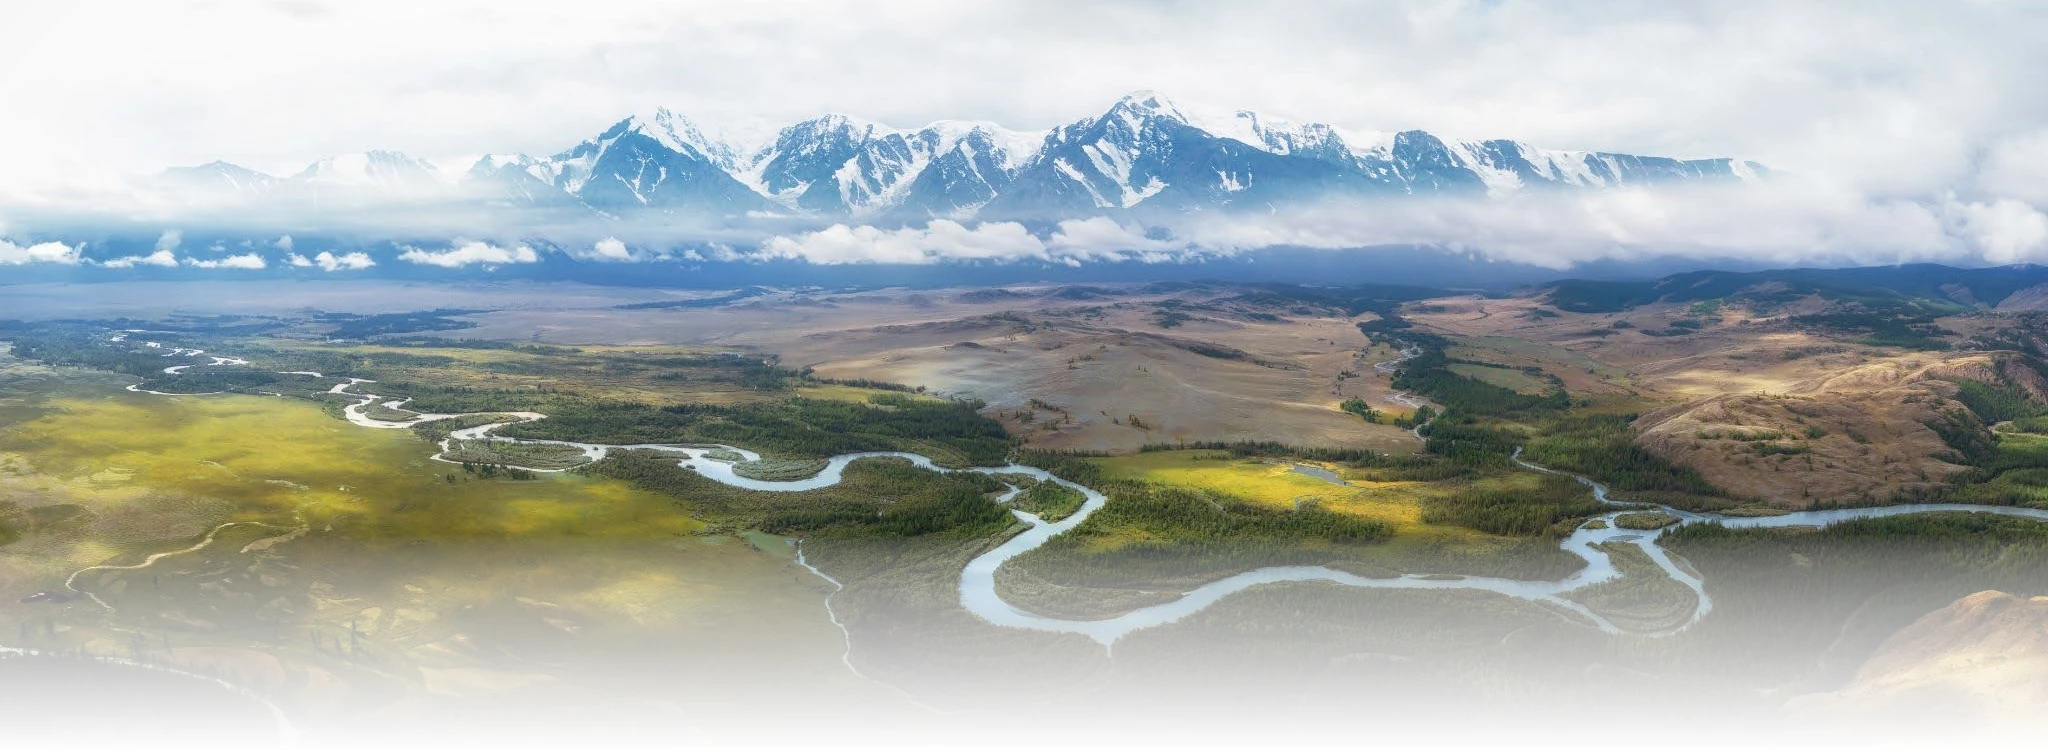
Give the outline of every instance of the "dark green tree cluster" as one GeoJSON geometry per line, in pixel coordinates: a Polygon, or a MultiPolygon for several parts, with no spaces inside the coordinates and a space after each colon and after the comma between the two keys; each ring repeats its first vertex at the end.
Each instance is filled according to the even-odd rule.
{"type": "Polygon", "coordinates": [[[1425,502],[1422,520],[1427,523],[1462,526],[1493,534],[1507,536],[1533,536],[1547,534],[1558,538],[1569,533],[1577,520],[1611,510],[1595,500],[1584,486],[1569,478],[1546,475],[1535,490],[1481,488],[1463,491],[1451,496],[1425,502]]]}
{"type": "Polygon", "coordinates": [[[334,339],[361,340],[383,335],[428,331],[460,330],[478,327],[479,323],[453,318],[462,315],[483,313],[475,310],[439,309],[429,311],[368,315],[338,313],[320,315],[315,319],[334,326],[327,336],[334,339]]]}
{"type": "Polygon", "coordinates": [[[1377,466],[1387,461],[1388,455],[1373,450],[1358,448],[1304,447],[1269,441],[1207,441],[1188,443],[1156,443],[1142,446],[1141,452],[1189,450],[1208,450],[1225,451],[1237,458],[1271,457],[1333,462],[1364,466],[1377,466]]]}
{"type": "Polygon", "coordinates": [[[162,350],[145,348],[138,342],[110,342],[105,332],[97,328],[70,327],[13,323],[9,327],[0,328],[0,338],[12,343],[14,356],[58,366],[71,366],[138,376],[161,375],[163,368],[189,363],[192,359],[173,359],[162,356],[162,350]]]}
{"type": "Polygon", "coordinates": [[[1053,482],[1039,482],[1024,488],[1011,504],[1018,509],[1033,513],[1048,521],[1059,521],[1078,511],[1086,501],[1084,493],[1053,482]]]}
{"type": "Polygon", "coordinates": [[[1521,393],[1480,380],[1460,375],[1448,368],[1453,363],[1440,346],[1426,345],[1422,354],[1402,365],[1393,382],[1395,388],[1427,396],[1451,412],[1460,412],[1477,416],[1501,416],[1536,410],[1561,410],[1570,406],[1569,397],[1560,389],[1541,396],[1521,393]]]}
{"type": "Polygon", "coordinates": [[[759,525],[762,530],[780,534],[830,532],[842,535],[916,537],[958,529],[998,529],[1014,520],[1007,512],[992,503],[981,491],[962,485],[935,485],[921,495],[910,499],[899,498],[880,508],[852,503],[811,509],[795,510],[770,516],[759,525]]]}
{"type": "Polygon", "coordinates": [[[1270,308],[1279,308],[1313,314],[1318,310],[1336,310],[1348,317],[1355,317],[1368,312],[1380,313],[1383,317],[1406,302],[1422,300],[1445,295],[1449,291],[1412,286],[1380,284],[1359,284],[1340,286],[1316,286],[1270,283],[1256,286],[1257,290],[1232,298],[1231,302],[1270,308]]]}
{"type": "Polygon", "coordinates": [[[1352,397],[1340,404],[1340,409],[1358,416],[1368,423],[1378,423],[1380,416],[1380,412],[1372,407],[1363,399],[1352,397]]]}
{"type": "Polygon", "coordinates": [[[453,338],[426,336],[403,336],[392,338],[379,338],[376,343],[381,346],[414,348],[485,350],[498,350],[547,356],[565,356],[583,353],[582,349],[567,347],[483,339],[453,338]]]}
{"type": "Polygon", "coordinates": [[[898,383],[860,378],[819,378],[811,375],[810,380],[821,384],[838,385],[857,388],[907,393],[915,393],[920,394],[925,392],[925,388],[898,383]]]}
{"type": "Polygon", "coordinates": [[[1989,424],[2041,416],[2048,413],[2048,407],[2037,402],[2020,387],[2009,384],[1996,384],[1970,379],[1958,380],[1957,400],[1970,409],[1979,419],[1989,424]]]}
{"type": "Polygon", "coordinates": [[[656,375],[657,379],[675,382],[699,382],[738,385],[752,390],[771,391],[782,390],[807,377],[804,372],[783,368],[772,360],[744,354],[726,353],[704,356],[676,356],[653,358],[607,358],[602,368],[624,372],[642,368],[683,369],[656,375]]]}
{"type": "Polygon", "coordinates": [[[807,492],[754,492],[726,486],[680,467],[676,458],[647,451],[617,452],[575,473],[621,479],[647,490],[671,497],[694,513],[738,525],[786,535],[829,534],[838,537],[912,537],[941,534],[990,535],[1016,523],[1007,510],[992,501],[992,495],[1005,487],[992,477],[976,473],[942,473],[919,468],[899,459],[868,459],[848,466],[843,484],[807,492]]]}
{"type": "Polygon", "coordinates": [[[906,396],[878,395],[868,403],[798,398],[777,402],[721,406],[692,404],[659,408],[631,403],[595,403],[567,406],[543,420],[509,427],[499,433],[509,437],[617,444],[658,443],[726,443],[788,458],[821,458],[850,452],[903,450],[950,457],[937,459],[967,465],[996,465],[1004,462],[1015,445],[999,422],[979,415],[980,403],[924,400],[906,396]]]}
{"type": "Polygon", "coordinates": [[[1595,477],[1617,490],[1673,492],[1686,495],[1713,496],[1721,494],[1695,470],[1674,465],[1635,444],[1631,425],[1634,415],[1592,414],[1575,416],[1560,416],[1545,424],[1543,433],[1527,442],[1525,457],[1533,463],[1595,477]]]}
{"type": "Polygon", "coordinates": [[[864,404],[796,398],[788,402],[729,407],[734,413],[712,412],[711,417],[724,420],[703,423],[708,435],[745,447],[756,447],[749,442],[758,437],[766,448],[797,444],[830,451],[820,455],[867,450],[908,450],[926,444],[953,451],[959,461],[973,465],[1000,465],[1015,445],[999,422],[979,415],[982,403],[970,401],[929,401],[900,396],[879,395],[864,404]]]}
{"type": "Polygon", "coordinates": [[[1019,558],[1013,565],[1061,583],[1108,587],[1153,587],[1258,567],[1320,564],[1330,561],[1341,549],[1386,541],[1392,534],[1392,527],[1384,522],[1324,510],[1310,503],[1287,510],[1256,505],[1213,493],[1125,480],[1107,480],[1095,487],[1109,497],[1110,502],[1076,529],[1019,558]]]}
{"type": "Polygon", "coordinates": [[[286,376],[269,371],[243,367],[195,367],[173,375],[159,375],[143,381],[138,388],[169,393],[201,393],[253,391],[271,387],[286,381],[286,376]]]}
{"type": "Polygon", "coordinates": [[[462,462],[461,466],[466,473],[484,479],[495,479],[501,476],[514,481],[531,481],[537,478],[536,473],[520,468],[492,463],[462,462]]]}

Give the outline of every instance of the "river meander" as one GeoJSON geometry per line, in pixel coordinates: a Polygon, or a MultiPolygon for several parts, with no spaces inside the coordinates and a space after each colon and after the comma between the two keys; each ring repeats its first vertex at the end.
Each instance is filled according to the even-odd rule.
{"type": "MultiPolygon", "coordinates": [[[[962,608],[996,626],[1084,635],[1108,647],[1133,632],[1168,624],[1199,612],[1225,598],[1254,586],[1293,582],[1326,582],[1361,588],[1485,591],[1553,606],[1602,631],[1619,634],[1626,631],[1570,595],[1579,590],[1623,577],[1604,546],[1626,544],[1638,546],[1667,577],[1696,594],[1698,604],[1688,620],[1655,635],[1679,632],[1703,619],[1714,607],[1701,576],[1659,545],[1660,535],[1676,526],[1699,521],[1746,529],[1830,526],[1849,521],[1928,513],[1982,513],[2048,521],[2048,510],[1957,504],[1926,504],[1798,512],[1766,517],[1733,517],[1613,500],[1605,486],[1584,476],[1566,474],[1587,486],[1598,500],[1617,509],[1598,518],[1607,527],[1583,526],[1561,542],[1561,547],[1585,560],[1586,566],[1559,581],[1523,580],[1435,573],[1376,578],[1320,566],[1291,566],[1254,569],[1213,581],[1181,594],[1180,598],[1100,620],[1055,619],[1033,614],[1006,601],[996,587],[995,573],[1006,563],[1079,526],[1109,503],[1101,492],[1026,465],[946,469],[923,455],[899,452],[861,452],[834,456],[816,475],[800,480],[761,481],[738,474],[736,463],[761,459],[754,451],[722,445],[602,444],[504,438],[494,434],[503,427],[546,418],[533,412],[493,412],[486,414],[419,414],[397,421],[370,418],[365,411],[373,406],[400,412],[408,400],[369,393],[371,381],[351,377],[338,383],[328,392],[358,399],[343,412],[348,422],[370,429],[407,429],[426,422],[483,415],[505,417],[502,421],[452,432],[433,459],[446,462],[456,443],[481,440],[573,447],[581,451],[588,464],[618,450],[653,450],[677,456],[679,465],[725,485],[756,491],[791,492],[821,489],[840,484],[847,466],[866,459],[897,458],[937,472],[1024,476],[1065,486],[1086,496],[1078,512],[1054,523],[1019,509],[1011,511],[1025,529],[969,562],[960,575],[958,591],[962,608]],[[1655,531],[1631,530],[1612,525],[1621,514],[1647,509],[1662,510],[1679,522],[1655,531]]],[[[1565,474],[1521,460],[1517,450],[1516,463],[1541,473],[1565,474]]],[[[1415,354],[1404,351],[1401,358],[1375,365],[1384,372],[1415,354]]],[[[166,348],[169,356],[201,356],[199,351],[166,348]]],[[[524,470],[551,474],[564,470],[531,468],[524,470]]],[[[211,356],[215,364],[240,362],[211,356]]]]}

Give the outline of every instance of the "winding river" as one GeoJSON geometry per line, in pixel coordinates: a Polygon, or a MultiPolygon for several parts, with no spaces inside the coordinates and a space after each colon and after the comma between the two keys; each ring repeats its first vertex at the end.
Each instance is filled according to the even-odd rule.
{"type": "MultiPolygon", "coordinates": [[[[835,456],[811,478],[789,481],[760,481],[738,474],[733,461],[713,456],[760,460],[758,453],[728,446],[647,444],[613,445],[504,438],[494,434],[503,427],[546,418],[539,413],[415,414],[401,420],[376,420],[365,413],[373,405],[398,413],[409,400],[369,393],[373,381],[350,377],[327,392],[358,399],[342,412],[353,425],[375,429],[407,429],[426,422],[479,416],[504,417],[501,421],[452,432],[432,458],[447,463],[458,442],[481,440],[579,448],[588,464],[619,450],[656,450],[676,456],[679,465],[718,482],[747,490],[789,492],[822,489],[840,483],[849,464],[866,459],[897,458],[936,472],[1023,476],[1064,486],[1085,495],[1079,511],[1055,523],[1021,510],[1010,511],[1026,528],[966,564],[957,590],[963,609],[996,626],[1083,635],[1109,647],[1133,632],[1168,624],[1199,612],[1229,596],[1258,585],[1297,582],[1323,582],[1378,589],[1486,591],[1552,606],[1610,634],[1626,631],[1571,596],[1576,591],[1623,577],[1602,546],[1628,543],[1641,548],[1666,576],[1690,589],[1698,598],[1693,615],[1681,624],[1653,635],[1668,635],[1696,625],[1714,606],[1701,577],[1658,544],[1663,533],[1684,523],[1711,522],[1735,529],[1825,527],[1849,521],[1928,513],[1983,513],[2048,521],[2048,510],[1957,504],[1927,504],[1799,512],[1767,517],[1732,517],[1612,499],[1606,486],[1586,477],[1548,469],[1522,460],[1517,449],[1515,462],[1533,471],[1570,476],[1590,489],[1595,498],[1618,509],[1597,518],[1606,528],[1585,525],[1563,540],[1560,547],[1584,559],[1586,567],[1555,582],[1431,573],[1374,578],[1326,567],[1296,566],[1260,568],[1219,579],[1182,594],[1178,599],[1101,620],[1069,620],[1039,616],[1007,602],[998,591],[994,575],[1006,563],[1079,526],[1109,503],[1103,493],[1034,467],[1015,465],[955,469],[938,466],[925,456],[898,452],[862,452],[835,456]],[[1679,522],[1654,531],[1627,530],[1614,524],[1619,515],[1647,510],[1662,511],[1679,522]]],[[[1420,352],[1408,348],[1397,359],[1373,365],[1385,374],[1420,352]]],[[[839,588],[839,584],[800,556],[800,564],[839,588]]],[[[168,356],[201,356],[201,351],[169,349],[168,356]]],[[[556,473],[564,469],[524,468],[536,473],[556,473]]],[[[1395,401],[1420,406],[1404,393],[1395,401]]],[[[1016,489],[998,500],[1006,504],[1016,489]]]]}

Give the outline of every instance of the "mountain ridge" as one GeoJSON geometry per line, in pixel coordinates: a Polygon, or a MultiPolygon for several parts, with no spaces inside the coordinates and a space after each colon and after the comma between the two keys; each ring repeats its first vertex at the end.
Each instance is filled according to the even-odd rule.
{"type": "Polygon", "coordinates": [[[1252,111],[1191,109],[1153,91],[1129,93],[1103,112],[1040,131],[1010,129],[987,121],[945,120],[906,130],[846,115],[825,115],[774,129],[719,129],[664,107],[616,121],[596,136],[550,156],[486,155],[462,170],[446,171],[398,152],[382,150],[325,158],[290,176],[274,176],[221,161],[160,172],[151,187],[249,201],[346,191],[362,199],[416,200],[434,196],[508,206],[572,208],[614,218],[647,213],[842,218],[1070,217],[1080,213],[1179,213],[1209,211],[1266,211],[1287,204],[1341,197],[1443,196],[1499,199],[1529,192],[1608,189],[1620,186],[1754,182],[1771,172],[1759,163],[1727,157],[1683,159],[1593,151],[1550,150],[1511,140],[1461,141],[1417,130],[1386,133],[1282,119],[1252,111]]]}

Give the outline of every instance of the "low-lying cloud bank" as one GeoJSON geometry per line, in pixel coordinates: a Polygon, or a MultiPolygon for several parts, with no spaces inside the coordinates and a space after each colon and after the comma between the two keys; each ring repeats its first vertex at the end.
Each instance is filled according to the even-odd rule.
{"type": "Polygon", "coordinates": [[[205,259],[187,258],[183,260],[184,264],[193,267],[203,269],[227,269],[258,270],[268,268],[268,262],[263,256],[253,253],[245,253],[214,259],[205,259]]]}
{"type": "MultiPolygon", "coordinates": [[[[149,253],[98,259],[85,257],[83,247],[55,241],[45,241],[24,245],[0,237],[0,266],[52,265],[74,267],[86,266],[118,270],[145,268],[184,268],[204,270],[263,270],[271,268],[271,260],[260,252],[252,251],[209,257],[181,256],[176,251],[181,235],[175,231],[167,231],[159,240],[159,248],[149,253]]],[[[324,251],[310,257],[295,253],[288,253],[282,260],[294,268],[315,268],[328,272],[367,270],[378,265],[370,255],[359,251],[339,253],[324,251]]],[[[287,237],[276,244],[277,248],[289,250],[291,245],[287,237]]],[[[217,253],[224,250],[218,246],[209,250],[217,253]]]]}
{"type": "Polygon", "coordinates": [[[0,265],[56,264],[65,265],[77,265],[80,261],[80,255],[75,247],[60,242],[43,242],[22,246],[4,238],[0,238],[0,265]]]}
{"type": "Polygon", "coordinates": [[[1694,257],[1761,266],[1889,264],[1922,260],[1976,266],[2048,261],[2048,197],[2013,176],[2031,150],[1999,159],[1983,184],[2008,186],[2013,195],[1981,190],[1929,198],[1876,197],[1819,182],[1791,179],[1736,187],[1612,189],[1606,191],[1527,193],[1503,199],[1389,199],[1329,201],[1253,212],[1121,213],[1052,221],[937,219],[908,223],[849,223],[797,218],[593,219],[557,224],[464,218],[463,229],[379,224],[380,216],[359,214],[296,226],[168,225],[140,231],[156,237],[153,251],[111,253],[94,239],[47,229],[30,236],[0,234],[0,265],[57,265],[114,269],[166,268],[256,270],[275,267],[328,273],[365,271],[387,265],[484,270],[539,263],[553,257],[584,263],[697,265],[706,263],[799,262],[817,265],[1027,264],[1078,267],[1098,263],[1172,264],[1246,255],[1269,249],[1347,250],[1394,246],[1434,248],[1464,256],[1564,271],[1587,263],[1694,257]],[[186,236],[242,240],[214,241],[204,253],[181,252],[186,236]],[[346,232],[325,233],[344,219],[346,232]]]}
{"type": "Polygon", "coordinates": [[[351,252],[338,255],[332,252],[323,251],[310,258],[303,255],[294,253],[289,255],[287,260],[293,267],[302,268],[316,267],[328,272],[363,270],[375,267],[376,263],[368,254],[360,252],[351,252]]]}
{"type": "Polygon", "coordinates": [[[269,268],[268,260],[258,253],[244,253],[215,258],[180,257],[172,250],[160,249],[147,255],[136,255],[92,262],[98,266],[113,269],[130,269],[142,267],[176,268],[180,266],[197,269],[260,270],[269,268]]]}
{"type": "Polygon", "coordinates": [[[1147,225],[1101,217],[1062,222],[1049,232],[1033,233],[1014,221],[969,224],[940,220],[918,227],[888,229],[839,225],[813,232],[775,236],[762,243],[756,256],[824,264],[875,263],[919,264],[952,261],[1036,261],[1075,265],[1096,261],[1176,262],[1277,248],[1340,250],[1400,245],[1434,247],[1500,261],[1564,270],[1587,263],[1673,256],[1745,260],[1764,265],[1856,265],[1927,261],[1992,265],[2048,261],[2048,214],[2017,200],[1963,201],[1950,196],[1935,201],[1875,200],[1809,188],[1767,187],[1747,190],[1662,191],[1632,190],[1525,198],[1506,202],[1455,201],[1327,204],[1255,215],[1203,214],[1147,225]]]}
{"type": "Polygon", "coordinates": [[[798,260],[816,264],[925,264],[962,261],[1039,261],[1075,266],[1091,261],[1127,261],[1135,258],[1166,262],[1201,252],[1190,245],[1148,238],[1142,227],[1124,224],[1106,217],[1058,222],[1056,229],[1042,237],[1018,222],[998,221],[968,225],[954,220],[934,220],[920,227],[886,228],[838,224],[815,232],[769,237],[752,256],[757,258],[798,260]]]}
{"type": "Polygon", "coordinates": [[[447,268],[460,268],[475,265],[489,267],[511,264],[528,264],[540,262],[540,256],[532,247],[524,244],[510,247],[499,246],[480,241],[458,242],[446,250],[436,251],[406,246],[398,259],[416,264],[447,268]]]}

